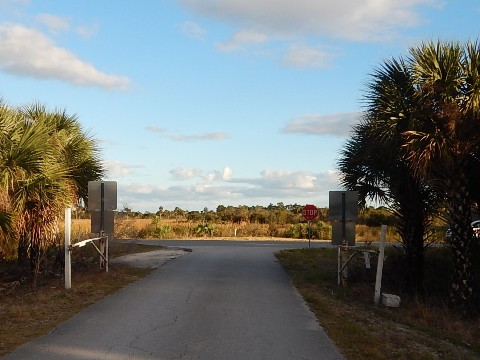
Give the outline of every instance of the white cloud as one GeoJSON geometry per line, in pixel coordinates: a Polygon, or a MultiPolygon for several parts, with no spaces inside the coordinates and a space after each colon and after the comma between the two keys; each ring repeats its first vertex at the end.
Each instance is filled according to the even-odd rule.
{"type": "Polygon", "coordinates": [[[170,171],[170,175],[171,174],[173,179],[176,180],[186,180],[194,178],[198,176],[201,172],[201,170],[195,169],[175,168],[170,171]]]}
{"type": "Polygon", "coordinates": [[[273,188],[289,188],[306,189],[310,189],[314,188],[316,180],[316,176],[309,172],[300,171],[296,172],[284,171],[280,171],[264,170],[261,174],[262,186],[273,188]]]}
{"type": "MultiPolygon", "coordinates": [[[[339,190],[338,175],[333,170],[322,173],[313,173],[305,171],[265,170],[256,178],[242,179],[231,178],[227,181],[216,184],[203,181],[187,185],[166,187],[150,184],[123,184],[119,182],[118,187],[118,192],[119,203],[127,203],[135,211],[156,211],[160,205],[167,209],[173,210],[177,206],[185,210],[202,210],[205,206],[213,210],[219,205],[266,205],[279,202],[290,203],[312,203],[322,206],[328,206],[328,192],[332,190],[339,190]]],[[[217,172],[209,172],[208,176],[215,175],[217,172]]],[[[199,173],[196,177],[203,180],[199,173]]],[[[188,174],[189,170],[180,171],[188,174]]],[[[226,167],[222,173],[228,172],[226,167]]]]}
{"type": "Polygon", "coordinates": [[[224,52],[230,52],[240,50],[242,50],[251,45],[256,45],[261,44],[267,41],[268,37],[264,34],[258,32],[250,31],[240,31],[235,33],[232,37],[225,41],[216,43],[217,50],[224,52]]]}
{"type": "Polygon", "coordinates": [[[355,123],[358,123],[361,117],[361,113],[357,112],[351,112],[349,113],[341,113],[330,115],[312,115],[314,114],[300,116],[289,121],[285,127],[281,131],[284,133],[294,134],[321,135],[331,135],[345,137],[349,135],[352,127],[355,123]]]}
{"type": "Polygon", "coordinates": [[[379,40],[391,37],[398,29],[407,28],[419,25],[421,21],[418,11],[419,6],[435,6],[441,4],[441,0],[339,0],[335,1],[287,0],[232,0],[228,1],[218,0],[178,0],[178,2],[195,13],[232,24],[237,27],[279,36],[301,36],[305,35],[320,36],[328,35],[337,38],[359,41],[379,40]]]}
{"type": "Polygon", "coordinates": [[[195,23],[190,21],[186,21],[181,25],[181,29],[184,34],[189,37],[195,39],[202,40],[206,34],[206,30],[202,28],[202,27],[195,23]]]}
{"type": "Polygon", "coordinates": [[[61,80],[77,85],[86,86],[96,86],[111,90],[127,90],[130,83],[129,78],[122,76],[109,75],[98,70],[92,65],[77,58],[74,54],[63,48],[57,47],[49,38],[39,31],[18,25],[0,26],[0,67],[6,72],[19,75],[61,80]]]}
{"type": "Polygon", "coordinates": [[[230,180],[232,178],[233,172],[231,168],[229,167],[225,167],[223,171],[222,178],[222,180],[230,180]]]}
{"type": "Polygon", "coordinates": [[[99,25],[96,23],[92,23],[94,24],[78,26],[74,29],[74,32],[78,35],[83,38],[89,38],[91,37],[98,32],[99,25]]]}
{"type": "Polygon", "coordinates": [[[15,15],[16,16],[21,14],[21,12],[19,8],[20,7],[31,5],[32,0],[0,0],[0,7],[2,11],[3,15],[5,13],[11,13],[15,15]]]}
{"type": "Polygon", "coordinates": [[[174,180],[188,180],[197,178],[199,181],[197,185],[205,186],[206,184],[210,184],[214,182],[221,181],[228,181],[231,177],[233,173],[230,167],[226,167],[221,171],[214,171],[204,172],[198,169],[176,168],[170,171],[171,175],[174,180]]]}
{"type": "Polygon", "coordinates": [[[184,142],[201,141],[210,141],[225,140],[229,138],[229,137],[226,133],[222,132],[216,132],[212,133],[209,133],[189,135],[177,134],[171,134],[164,136],[171,140],[176,141],[184,142]]]}
{"type": "Polygon", "coordinates": [[[163,133],[167,131],[166,129],[158,127],[159,126],[150,125],[145,128],[148,131],[156,133],[163,133]]]}
{"type": "Polygon", "coordinates": [[[113,179],[121,178],[130,175],[130,167],[127,165],[119,161],[113,160],[104,160],[104,165],[107,171],[107,174],[108,178],[113,179]]]}
{"type": "Polygon", "coordinates": [[[292,45],[284,57],[282,62],[286,65],[299,68],[308,67],[315,67],[322,68],[328,66],[332,58],[331,54],[320,49],[315,47],[311,47],[303,45],[292,45]]]}
{"type": "Polygon", "coordinates": [[[65,32],[72,32],[83,38],[89,38],[96,34],[98,30],[98,24],[94,23],[90,25],[85,25],[73,27],[69,18],[46,13],[43,13],[36,16],[35,18],[38,23],[44,26],[52,33],[56,35],[65,32]]]}
{"type": "Polygon", "coordinates": [[[45,13],[43,13],[36,16],[36,20],[40,23],[45,26],[52,32],[56,34],[61,32],[68,31],[70,28],[70,24],[68,19],[67,18],[54,15],[45,13]]]}
{"type": "Polygon", "coordinates": [[[167,129],[163,128],[154,125],[150,125],[145,128],[147,131],[159,134],[160,137],[172,140],[173,141],[185,142],[204,141],[214,141],[225,140],[229,138],[228,134],[224,132],[216,132],[196,134],[189,135],[181,134],[173,134],[169,133],[167,129]]]}

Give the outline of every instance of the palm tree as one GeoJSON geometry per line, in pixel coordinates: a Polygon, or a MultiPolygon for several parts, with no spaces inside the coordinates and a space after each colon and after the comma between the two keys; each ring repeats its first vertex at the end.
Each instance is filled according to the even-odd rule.
{"type": "Polygon", "coordinates": [[[95,140],[90,134],[83,131],[79,123],[76,115],[68,115],[65,110],[57,110],[53,112],[48,112],[45,107],[39,104],[34,104],[23,109],[22,112],[29,121],[44,123],[46,127],[50,129],[50,141],[55,147],[60,161],[67,167],[68,175],[74,186],[76,199],[75,203],[82,199],[86,203],[88,199],[88,181],[99,180],[106,174],[100,158],[100,151],[95,140]]]}
{"type": "Polygon", "coordinates": [[[0,257],[6,256],[10,256],[16,245],[12,238],[13,233],[12,228],[13,219],[12,218],[9,193],[10,184],[12,183],[11,178],[15,170],[9,168],[9,163],[16,163],[11,159],[10,150],[12,149],[11,142],[14,137],[17,120],[15,113],[0,100],[0,227],[2,231],[0,241],[0,257]]]}
{"type": "Polygon", "coordinates": [[[87,201],[88,187],[88,181],[97,180],[102,176],[104,171],[98,156],[99,152],[94,141],[82,131],[76,117],[67,115],[65,111],[48,112],[43,105],[34,104],[20,110],[25,123],[29,127],[43,129],[45,134],[45,142],[49,145],[43,156],[43,171],[32,183],[32,191],[21,186],[18,190],[24,194],[19,204],[32,204],[22,208],[23,220],[25,218],[26,234],[29,238],[30,246],[30,258],[32,266],[38,267],[40,263],[40,255],[43,249],[54,241],[57,231],[59,216],[63,211],[65,207],[77,204],[80,199],[87,201]],[[39,232],[35,231],[38,226],[39,232]]]}
{"type": "MultiPolygon", "coordinates": [[[[41,127],[33,124],[26,124],[18,113],[13,109],[3,106],[2,111],[1,142],[0,175],[0,181],[2,181],[2,199],[4,203],[4,209],[14,215],[15,219],[15,225],[12,229],[12,233],[4,234],[8,240],[15,242],[14,237],[19,231],[18,226],[23,227],[22,221],[19,219],[18,215],[26,205],[26,200],[22,195],[21,189],[25,189],[24,194],[31,191],[32,185],[38,183],[40,176],[44,170],[45,159],[49,159],[47,138],[45,130],[41,127]]],[[[20,242],[18,247],[20,260],[25,259],[28,246],[25,238],[25,242],[20,242]]]]}
{"type": "Polygon", "coordinates": [[[13,109],[3,106],[0,110],[0,180],[3,186],[0,198],[6,211],[13,216],[12,231],[3,237],[18,244],[18,260],[20,265],[25,265],[28,257],[34,274],[38,273],[44,251],[49,246],[53,244],[58,233],[58,222],[65,207],[74,204],[80,199],[86,200],[89,180],[97,180],[102,176],[104,171],[100,161],[98,148],[93,140],[83,132],[75,117],[69,116],[63,111],[48,112],[43,106],[36,104],[20,109],[13,109]]]}
{"type": "Polygon", "coordinates": [[[436,199],[430,187],[412,172],[402,150],[403,132],[411,127],[414,120],[417,105],[411,74],[404,60],[386,62],[372,74],[372,80],[368,83],[365,97],[366,107],[362,121],[353,128],[352,136],[341,151],[341,157],[338,163],[342,183],[345,188],[359,191],[360,198],[364,206],[367,198],[378,200],[387,203],[396,220],[396,228],[401,238],[405,257],[404,271],[405,275],[404,291],[413,295],[423,292],[424,268],[424,255],[425,241],[429,232],[436,199]]]}
{"type": "Polygon", "coordinates": [[[453,271],[450,301],[454,308],[466,313],[470,307],[473,295],[473,283],[471,267],[471,244],[472,240],[471,217],[472,198],[469,190],[472,188],[471,168],[473,163],[477,163],[480,146],[480,48],[478,42],[470,42],[463,46],[458,43],[429,42],[411,49],[411,67],[414,75],[417,92],[423,103],[422,115],[418,117],[415,129],[405,132],[407,156],[416,173],[424,179],[428,179],[445,198],[447,206],[447,216],[452,235],[449,240],[453,258],[453,271]]]}

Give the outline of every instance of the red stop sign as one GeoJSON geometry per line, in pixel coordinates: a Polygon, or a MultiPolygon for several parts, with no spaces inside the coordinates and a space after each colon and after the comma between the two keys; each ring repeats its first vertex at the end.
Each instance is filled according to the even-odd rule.
{"type": "Polygon", "coordinates": [[[302,212],[305,219],[310,221],[311,220],[315,220],[318,215],[318,209],[313,205],[305,205],[302,212]]]}

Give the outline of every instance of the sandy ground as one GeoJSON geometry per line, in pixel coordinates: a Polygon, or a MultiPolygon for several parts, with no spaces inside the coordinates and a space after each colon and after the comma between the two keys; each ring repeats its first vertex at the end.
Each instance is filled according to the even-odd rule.
{"type": "Polygon", "coordinates": [[[190,251],[186,249],[163,249],[159,250],[141,253],[132,254],[123,256],[110,260],[110,263],[122,263],[137,267],[144,268],[156,268],[171,260],[188,253],[190,251]]]}

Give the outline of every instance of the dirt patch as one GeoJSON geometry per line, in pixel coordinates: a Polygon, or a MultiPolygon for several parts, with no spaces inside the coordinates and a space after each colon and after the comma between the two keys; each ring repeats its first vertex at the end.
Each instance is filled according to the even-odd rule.
{"type": "Polygon", "coordinates": [[[192,250],[186,249],[163,249],[161,250],[153,251],[142,253],[130,254],[118,257],[110,260],[110,263],[113,264],[119,263],[139,268],[157,268],[165,263],[178,257],[186,254],[192,250]]]}

